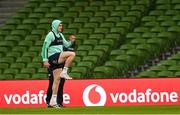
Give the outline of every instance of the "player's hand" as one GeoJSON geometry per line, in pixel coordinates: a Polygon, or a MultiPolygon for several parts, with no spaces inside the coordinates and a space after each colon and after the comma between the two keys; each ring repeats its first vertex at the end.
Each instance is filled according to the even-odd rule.
{"type": "Polygon", "coordinates": [[[43,62],[44,67],[49,68],[50,65],[48,61],[44,61],[46,62],[43,62]]]}
{"type": "Polygon", "coordinates": [[[69,38],[70,41],[75,41],[76,37],[75,35],[70,35],[69,38]]]}

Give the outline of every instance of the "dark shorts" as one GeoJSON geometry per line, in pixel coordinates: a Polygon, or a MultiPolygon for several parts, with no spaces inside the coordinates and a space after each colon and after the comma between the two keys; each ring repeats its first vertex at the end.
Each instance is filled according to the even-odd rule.
{"type": "Polygon", "coordinates": [[[48,58],[48,61],[50,65],[49,69],[52,71],[59,68],[63,68],[64,67],[64,63],[60,64],[58,62],[58,58],[59,60],[60,53],[56,53],[54,54],[48,58]]]}

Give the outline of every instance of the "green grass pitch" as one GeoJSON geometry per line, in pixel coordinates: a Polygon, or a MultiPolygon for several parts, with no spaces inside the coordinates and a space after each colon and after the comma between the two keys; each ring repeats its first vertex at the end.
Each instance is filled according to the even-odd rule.
{"type": "Polygon", "coordinates": [[[100,107],[70,107],[55,109],[57,108],[1,108],[0,110],[0,114],[180,114],[180,105],[175,105],[177,106],[171,105],[167,106],[118,106],[100,107]]]}

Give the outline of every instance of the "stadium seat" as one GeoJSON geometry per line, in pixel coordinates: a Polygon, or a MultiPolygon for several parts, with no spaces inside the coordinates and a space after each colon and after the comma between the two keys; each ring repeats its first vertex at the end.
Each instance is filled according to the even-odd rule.
{"type": "Polygon", "coordinates": [[[146,78],[150,78],[148,77],[152,78],[157,76],[156,72],[150,71],[143,71],[145,72],[141,72],[138,76],[139,77],[146,78]]]}
{"type": "Polygon", "coordinates": [[[157,73],[157,76],[160,77],[173,77],[173,72],[169,71],[161,71],[157,73]]]}

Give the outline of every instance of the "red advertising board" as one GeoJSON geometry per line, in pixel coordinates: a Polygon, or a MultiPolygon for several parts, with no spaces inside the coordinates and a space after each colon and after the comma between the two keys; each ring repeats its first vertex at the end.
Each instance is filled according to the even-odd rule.
{"type": "MultiPolygon", "coordinates": [[[[180,105],[180,98],[179,100],[180,93],[180,78],[158,78],[154,79],[105,79],[83,80],[67,80],[65,84],[64,94],[64,98],[63,102],[65,106],[110,106],[133,105],[180,105]]],[[[48,84],[48,80],[17,80],[13,81],[0,81],[0,108],[19,107],[45,107],[46,105],[45,103],[46,91],[48,84]]]]}

